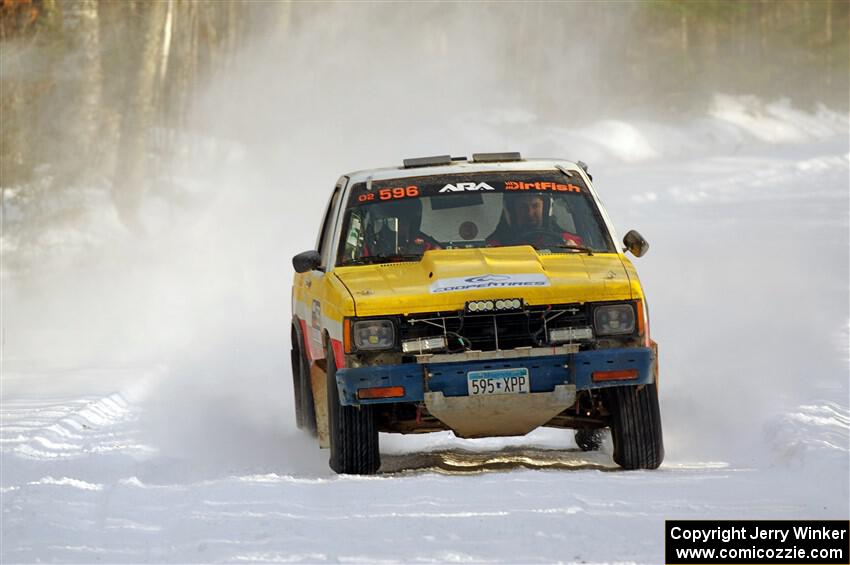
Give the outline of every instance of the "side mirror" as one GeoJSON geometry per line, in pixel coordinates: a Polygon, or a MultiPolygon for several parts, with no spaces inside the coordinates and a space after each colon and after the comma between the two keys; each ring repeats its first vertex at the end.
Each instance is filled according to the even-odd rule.
{"type": "Polygon", "coordinates": [[[293,257],[292,262],[294,268],[297,273],[304,273],[309,271],[316,270],[321,266],[321,258],[318,252],[314,250],[309,250],[298,254],[293,257]]]}
{"type": "Polygon", "coordinates": [[[649,244],[637,230],[631,230],[623,237],[623,242],[627,250],[637,257],[640,257],[646,254],[649,249],[649,244]]]}

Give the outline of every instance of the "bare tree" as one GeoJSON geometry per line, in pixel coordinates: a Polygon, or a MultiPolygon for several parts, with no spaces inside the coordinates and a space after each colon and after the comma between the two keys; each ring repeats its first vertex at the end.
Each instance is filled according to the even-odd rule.
{"type": "Polygon", "coordinates": [[[129,91],[121,122],[117,161],[112,190],[113,200],[122,220],[128,228],[138,232],[141,228],[138,217],[139,207],[146,189],[146,182],[150,182],[155,177],[146,167],[147,140],[153,123],[156,80],[160,69],[162,40],[168,5],[164,2],[153,2],[140,6],[143,21],[136,56],[131,65],[135,72],[130,81],[131,87],[129,91]]]}
{"type": "Polygon", "coordinates": [[[66,47],[65,68],[75,69],[62,86],[72,94],[66,98],[67,106],[63,114],[67,120],[64,125],[63,144],[74,151],[62,165],[71,175],[68,181],[77,181],[85,174],[92,175],[91,167],[99,162],[101,151],[98,144],[102,105],[102,90],[103,78],[101,64],[97,0],[80,0],[73,2],[67,2],[62,5],[62,22],[64,41],[66,47]]]}

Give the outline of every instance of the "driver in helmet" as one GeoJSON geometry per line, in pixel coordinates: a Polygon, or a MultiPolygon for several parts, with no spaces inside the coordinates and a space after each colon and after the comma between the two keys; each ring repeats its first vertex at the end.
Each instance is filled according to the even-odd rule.
{"type": "Polygon", "coordinates": [[[551,199],[540,193],[505,193],[503,200],[503,212],[502,217],[494,232],[486,238],[487,246],[533,245],[542,246],[560,237],[563,241],[558,243],[569,246],[584,246],[582,238],[576,234],[569,232],[558,226],[554,218],[550,216],[551,199]]]}
{"type": "Polygon", "coordinates": [[[420,255],[429,250],[441,248],[438,242],[432,237],[424,233],[420,230],[422,218],[422,202],[417,198],[409,198],[374,204],[372,212],[374,231],[364,248],[363,256],[420,255]]]}

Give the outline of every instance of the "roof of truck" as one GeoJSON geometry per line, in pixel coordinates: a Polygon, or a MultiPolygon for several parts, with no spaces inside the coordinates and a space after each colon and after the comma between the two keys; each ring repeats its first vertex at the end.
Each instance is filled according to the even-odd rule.
{"type": "MultiPolygon", "coordinates": [[[[579,165],[580,161],[575,162],[561,159],[547,158],[534,158],[497,161],[477,160],[470,161],[465,158],[452,157],[444,156],[443,164],[433,165],[388,167],[362,170],[346,174],[352,183],[400,178],[404,178],[464,173],[503,171],[555,170],[564,169],[586,173],[586,169],[579,165]]],[[[424,160],[439,158],[424,158],[424,160]]],[[[415,160],[405,160],[409,162],[415,160]]]]}

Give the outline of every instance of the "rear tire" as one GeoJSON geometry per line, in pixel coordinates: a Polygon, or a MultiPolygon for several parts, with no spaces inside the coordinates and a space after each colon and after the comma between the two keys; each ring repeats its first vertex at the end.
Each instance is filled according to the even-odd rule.
{"type": "Polygon", "coordinates": [[[657,469],[664,459],[663,439],[657,388],[655,384],[640,386],[627,386],[608,389],[607,393],[608,407],[612,414],[612,436],[614,447],[613,460],[624,469],[657,469]]]}
{"type": "Polygon", "coordinates": [[[379,439],[372,406],[341,406],[336,380],[336,365],[333,352],[329,346],[326,353],[327,367],[328,405],[330,440],[330,468],[339,474],[350,474],[367,475],[376,473],[380,466],[379,439]]]}
{"type": "Polygon", "coordinates": [[[576,443],[581,450],[585,452],[597,451],[601,448],[603,440],[604,429],[585,429],[576,429],[574,438],[576,443]]]}
{"type": "Polygon", "coordinates": [[[301,382],[301,371],[302,361],[301,357],[299,336],[297,330],[293,327],[291,334],[291,367],[293,383],[293,396],[295,412],[296,425],[298,429],[304,429],[304,417],[302,405],[301,382]]]}
{"type": "Polygon", "coordinates": [[[293,387],[294,391],[296,423],[298,428],[306,431],[315,437],[317,433],[317,428],[309,365],[300,345],[304,342],[297,330],[293,328],[293,337],[291,355],[291,361],[293,376],[293,387]]]}
{"type": "Polygon", "coordinates": [[[313,436],[317,436],[317,424],[315,412],[315,405],[311,382],[310,366],[303,352],[301,354],[300,374],[301,401],[303,420],[303,429],[313,436]]]}

